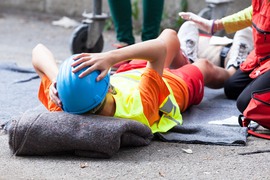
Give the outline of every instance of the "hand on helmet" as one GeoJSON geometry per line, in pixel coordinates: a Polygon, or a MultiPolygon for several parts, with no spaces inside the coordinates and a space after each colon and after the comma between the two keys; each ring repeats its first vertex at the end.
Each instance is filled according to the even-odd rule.
{"type": "Polygon", "coordinates": [[[51,85],[50,86],[49,91],[49,95],[51,99],[57,106],[62,107],[62,103],[58,96],[58,92],[56,88],[56,81],[53,81],[51,85]]]}
{"type": "Polygon", "coordinates": [[[75,61],[72,65],[74,68],[73,72],[75,73],[79,71],[84,68],[87,68],[78,76],[81,78],[87,75],[96,70],[99,70],[100,72],[99,76],[97,77],[97,81],[99,81],[104,78],[107,74],[112,65],[111,66],[109,56],[106,55],[106,53],[83,53],[78,55],[73,58],[75,61]]]}
{"type": "Polygon", "coordinates": [[[179,16],[185,20],[194,21],[192,22],[196,23],[199,29],[208,33],[212,33],[213,23],[214,20],[209,20],[201,17],[193,13],[189,12],[179,12],[179,16]]]}

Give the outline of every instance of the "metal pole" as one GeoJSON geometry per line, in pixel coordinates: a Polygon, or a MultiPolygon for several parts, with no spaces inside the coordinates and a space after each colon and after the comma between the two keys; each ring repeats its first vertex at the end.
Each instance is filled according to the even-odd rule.
{"type": "Polygon", "coordinates": [[[94,17],[96,15],[101,15],[102,13],[102,0],[94,0],[93,13],[94,17]]]}

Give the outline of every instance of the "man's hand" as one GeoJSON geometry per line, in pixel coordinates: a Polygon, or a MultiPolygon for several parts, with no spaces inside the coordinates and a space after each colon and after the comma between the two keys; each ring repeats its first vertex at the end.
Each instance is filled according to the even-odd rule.
{"type": "Polygon", "coordinates": [[[96,70],[100,71],[100,75],[97,77],[97,81],[99,81],[105,77],[113,64],[108,54],[109,53],[90,53],[92,54],[87,53],[83,53],[74,57],[75,62],[72,65],[74,68],[73,72],[75,73],[83,69],[83,68],[87,68],[78,76],[81,78],[87,75],[96,70]]]}
{"type": "Polygon", "coordinates": [[[199,29],[208,33],[213,33],[212,31],[214,30],[212,28],[214,20],[208,20],[197,15],[193,13],[189,12],[181,12],[180,11],[179,16],[185,20],[194,21],[192,22],[196,23],[199,29]]]}
{"type": "Polygon", "coordinates": [[[56,81],[53,81],[51,85],[50,86],[49,91],[49,95],[51,99],[57,106],[62,107],[62,103],[58,96],[58,92],[56,88],[56,81]]]}

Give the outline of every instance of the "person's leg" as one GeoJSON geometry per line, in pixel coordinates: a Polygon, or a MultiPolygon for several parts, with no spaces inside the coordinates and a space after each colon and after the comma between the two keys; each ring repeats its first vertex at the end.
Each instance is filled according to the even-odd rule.
{"type": "Polygon", "coordinates": [[[249,103],[251,99],[251,96],[252,92],[265,89],[270,87],[269,78],[270,80],[270,71],[268,71],[251,82],[242,92],[237,99],[237,107],[239,111],[243,113],[244,109],[245,110],[249,103]]]}
{"type": "Polygon", "coordinates": [[[114,23],[114,27],[116,31],[117,39],[119,42],[123,43],[127,43],[128,45],[136,43],[135,42],[135,40],[133,36],[132,16],[132,9],[130,0],[108,0],[109,5],[112,18],[114,23]]]}
{"type": "Polygon", "coordinates": [[[249,74],[248,72],[244,72],[239,69],[227,80],[226,81],[224,85],[224,92],[228,99],[234,99],[236,100],[241,93],[252,80],[249,76],[249,74]]]}
{"type": "Polygon", "coordinates": [[[167,48],[166,55],[167,53],[164,65],[164,68],[177,69],[187,64],[189,64],[189,61],[187,57],[183,53],[181,49],[180,48],[180,44],[179,40],[175,31],[165,29],[167,30],[162,31],[158,38],[160,38],[164,39],[164,43],[166,39],[166,47],[167,48]]]}
{"type": "Polygon", "coordinates": [[[188,58],[183,52],[181,49],[179,50],[177,50],[179,51],[174,53],[176,53],[174,58],[169,60],[169,58],[166,62],[165,60],[165,68],[176,69],[181,67],[187,64],[190,64],[190,62],[188,58]]]}
{"type": "Polygon", "coordinates": [[[45,75],[52,81],[55,81],[56,78],[58,73],[58,67],[51,51],[41,44],[38,44],[32,51],[32,64],[38,74],[41,78],[45,75]]]}
{"type": "MultiPolygon", "coordinates": [[[[198,67],[195,66],[191,64],[189,64],[184,66],[177,69],[166,69],[170,72],[179,77],[185,82],[184,86],[188,88],[188,101],[185,100],[186,96],[185,94],[185,90],[180,87],[183,87],[182,81],[179,81],[174,84],[179,84],[177,85],[177,89],[173,90],[175,94],[175,98],[179,101],[180,101],[179,105],[182,112],[183,112],[189,107],[193,105],[196,105],[200,103],[203,97],[204,93],[204,80],[203,75],[198,67]],[[181,92],[177,92],[178,88],[181,92]],[[187,103],[186,106],[183,104],[187,103]]],[[[166,74],[166,70],[165,73],[163,74],[166,74]]]]}
{"type": "MultiPolygon", "coordinates": [[[[247,73],[243,73],[239,70],[239,66],[246,58],[249,53],[253,48],[253,45],[251,28],[247,28],[239,31],[235,34],[234,38],[232,48],[231,46],[230,54],[226,63],[226,68],[227,69],[223,70],[215,65],[214,68],[210,68],[208,73],[206,69],[205,73],[212,74],[212,78],[208,75],[205,77],[209,77],[210,87],[214,84],[214,87],[220,83],[224,85],[225,92],[226,96],[230,99],[236,99],[238,96],[242,91],[246,85],[250,82],[250,78],[249,78],[247,73]],[[216,75],[213,76],[213,72],[216,72],[216,75]],[[211,84],[215,82],[217,83],[213,84],[211,84]],[[221,76],[226,75],[223,77],[221,76]]],[[[203,70],[203,66],[201,69],[203,70]]],[[[206,83],[207,85],[207,81],[205,81],[206,83]]],[[[211,66],[213,66],[212,63],[211,66]]]]}
{"type": "Polygon", "coordinates": [[[162,17],[163,10],[164,4],[164,0],[143,0],[143,21],[142,34],[142,38],[141,36],[142,41],[153,39],[157,37],[159,37],[158,36],[160,32],[160,25],[162,17]]]}
{"type": "Polygon", "coordinates": [[[196,66],[200,69],[200,70],[203,75],[204,79],[205,86],[215,89],[221,88],[223,87],[226,80],[230,77],[230,73],[225,69],[221,67],[219,67],[208,61],[204,59],[200,59],[200,60],[192,64],[196,66]]]}

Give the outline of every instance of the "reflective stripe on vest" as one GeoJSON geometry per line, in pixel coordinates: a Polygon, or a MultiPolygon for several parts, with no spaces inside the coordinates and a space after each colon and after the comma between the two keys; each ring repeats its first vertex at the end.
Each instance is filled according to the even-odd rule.
{"type": "MultiPolygon", "coordinates": [[[[166,132],[172,128],[176,125],[181,125],[182,123],[182,117],[180,113],[180,109],[173,95],[172,89],[170,87],[166,80],[163,78],[164,81],[166,85],[170,92],[170,94],[161,104],[159,108],[159,110],[163,113],[160,118],[160,120],[156,122],[150,127],[149,122],[148,121],[143,112],[143,110],[141,110],[140,114],[135,114],[134,120],[136,120],[146,125],[151,128],[151,129],[153,133],[158,132],[166,132]]],[[[132,70],[127,72],[123,72],[116,74],[115,74],[111,77],[111,81],[115,87],[116,91],[118,90],[118,85],[120,81],[122,88],[127,87],[131,89],[138,85],[139,81],[140,81],[143,70],[138,69],[136,70],[132,70]],[[132,82],[134,83],[129,83],[132,82]]],[[[121,109],[122,107],[120,108],[118,105],[117,110],[118,112],[123,115],[126,112],[119,112],[120,111],[125,111],[125,109],[121,109]]],[[[133,97],[137,98],[136,99],[140,99],[140,95],[139,93],[133,93],[133,97]]],[[[135,106],[141,106],[142,108],[142,104],[141,99],[140,102],[136,101],[133,103],[141,103],[137,105],[135,106]]],[[[117,97],[115,94],[115,98],[119,98],[120,101],[119,93],[117,97]]],[[[125,96],[127,94],[121,93],[121,96],[125,96]]]]}

